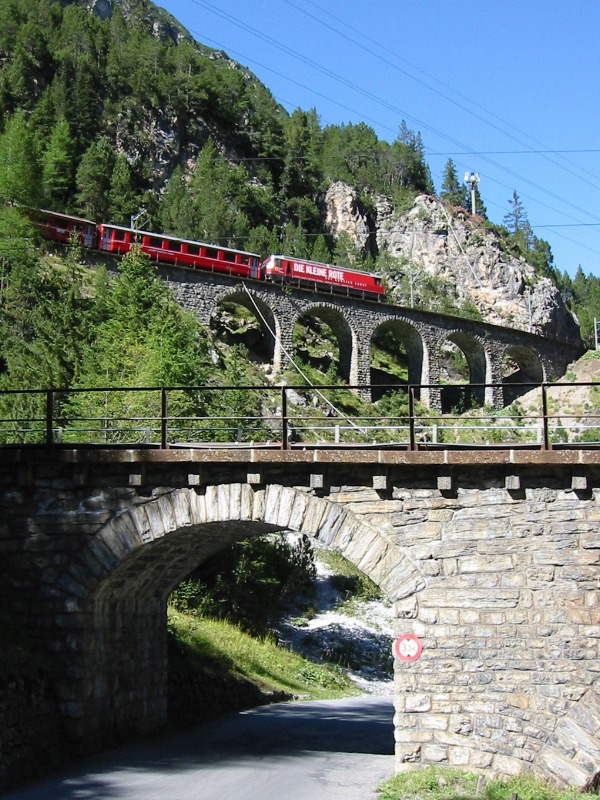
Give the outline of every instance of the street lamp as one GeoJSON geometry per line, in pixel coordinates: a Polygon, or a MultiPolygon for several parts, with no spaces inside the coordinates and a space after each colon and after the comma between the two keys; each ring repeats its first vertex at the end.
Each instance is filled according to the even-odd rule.
{"type": "Polygon", "coordinates": [[[464,182],[470,185],[471,195],[471,212],[474,216],[476,212],[476,197],[475,193],[477,184],[480,182],[480,177],[478,173],[466,172],[464,178],[464,182]]]}

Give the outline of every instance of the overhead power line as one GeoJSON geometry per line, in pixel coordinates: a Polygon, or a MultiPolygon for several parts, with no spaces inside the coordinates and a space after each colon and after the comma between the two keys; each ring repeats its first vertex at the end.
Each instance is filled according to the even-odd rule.
{"type": "MultiPolygon", "coordinates": [[[[265,42],[333,79],[355,92],[362,95],[397,114],[401,118],[409,119],[422,128],[464,149],[471,150],[462,143],[422,121],[400,108],[377,96],[371,92],[358,86],[344,77],[321,65],[294,49],[288,47],[279,41],[248,24],[225,12],[206,0],[191,0],[197,5],[203,8],[248,32],[265,42]]],[[[592,213],[531,180],[513,170],[494,161],[488,157],[481,155],[483,159],[493,166],[527,184],[567,206],[588,216],[592,216],[592,213]]],[[[362,116],[359,112],[342,105],[337,101],[284,75],[260,63],[261,68],[268,69],[283,78],[297,84],[319,96],[362,116]]],[[[564,213],[544,202],[531,197],[521,192],[522,196],[533,200],[539,204],[559,213],[564,213]]],[[[499,181],[495,182],[511,191],[515,188],[499,181]]],[[[567,214],[570,219],[579,222],[576,218],[567,214]]]]}

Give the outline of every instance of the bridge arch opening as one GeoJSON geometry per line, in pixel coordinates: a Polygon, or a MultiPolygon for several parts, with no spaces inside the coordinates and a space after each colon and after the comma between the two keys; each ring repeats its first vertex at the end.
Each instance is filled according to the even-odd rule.
{"type": "Polygon", "coordinates": [[[532,350],[524,346],[511,346],[505,351],[502,367],[503,393],[504,405],[508,405],[534,389],[534,386],[543,382],[545,378],[543,365],[538,355],[532,350]]]}
{"type": "Polygon", "coordinates": [[[452,332],[442,343],[439,350],[439,360],[441,391],[441,404],[443,413],[463,413],[475,406],[483,406],[485,402],[485,384],[488,371],[486,353],[480,341],[475,337],[463,332],[452,332]],[[482,384],[463,389],[461,384],[482,384]],[[444,383],[453,385],[443,386],[444,383]]]}
{"type": "Polygon", "coordinates": [[[306,310],[296,319],[293,329],[294,354],[300,362],[308,365],[331,378],[332,382],[340,379],[348,383],[352,383],[352,357],[355,344],[355,337],[343,314],[336,309],[325,305],[317,305],[306,310]]]}
{"type": "Polygon", "coordinates": [[[72,614],[70,673],[80,675],[79,683],[65,682],[64,706],[70,716],[70,735],[81,741],[86,749],[95,749],[130,736],[162,728],[167,720],[167,601],[171,592],[192,570],[216,552],[238,540],[266,533],[294,531],[313,537],[336,550],[372,579],[392,601],[413,594],[423,586],[422,577],[400,547],[342,506],[296,489],[274,485],[256,491],[247,484],[207,486],[205,490],[177,489],[131,507],[109,520],[82,550],[77,565],[63,583],[72,587],[64,604],[72,614]],[[79,653],[74,664],[73,653],[79,653]]]}
{"type": "Polygon", "coordinates": [[[423,361],[423,342],[421,336],[415,327],[401,320],[389,320],[377,327],[371,339],[370,356],[370,381],[373,387],[371,398],[375,401],[381,398],[389,389],[383,388],[387,385],[402,385],[411,384],[416,385],[422,383],[423,361]]]}
{"type": "Polygon", "coordinates": [[[278,327],[278,323],[271,309],[259,298],[250,297],[246,292],[236,291],[228,294],[220,300],[210,316],[210,328],[216,340],[231,346],[242,346],[252,361],[265,366],[273,364],[275,353],[275,340],[274,335],[278,327]]]}

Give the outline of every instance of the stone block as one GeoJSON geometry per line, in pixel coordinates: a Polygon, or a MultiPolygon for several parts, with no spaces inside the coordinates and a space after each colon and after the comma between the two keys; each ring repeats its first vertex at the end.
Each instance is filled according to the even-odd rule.
{"type": "Polygon", "coordinates": [[[436,764],[448,761],[448,748],[446,747],[434,744],[424,744],[421,749],[421,759],[424,764],[436,764]]]}
{"type": "Polygon", "coordinates": [[[431,709],[431,698],[429,695],[416,693],[414,694],[409,694],[405,700],[405,708],[406,712],[416,712],[420,713],[429,712],[431,709]]]}
{"type": "Polygon", "coordinates": [[[437,487],[439,491],[444,492],[451,492],[453,488],[453,480],[451,475],[438,475],[437,480],[437,487]]]}
{"type": "Polygon", "coordinates": [[[324,477],[323,473],[311,473],[309,480],[309,485],[311,489],[324,489],[324,477]]]}
{"type": "Polygon", "coordinates": [[[506,490],[511,491],[520,491],[521,487],[521,479],[519,474],[509,474],[505,476],[505,486],[506,490]]]}
{"type": "Polygon", "coordinates": [[[388,480],[387,475],[374,475],[372,479],[372,483],[373,489],[379,491],[383,491],[387,490],[388,486],[388,480]]]}

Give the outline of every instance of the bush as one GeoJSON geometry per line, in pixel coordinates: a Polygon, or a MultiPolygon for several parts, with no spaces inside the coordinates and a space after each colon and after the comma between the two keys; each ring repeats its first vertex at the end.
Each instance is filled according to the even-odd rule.
{"type": "Polygon", "coordinates": [[[295,592],[311,591],[316,572],[312,547],[309,538],[304,535],[294,542],[279,536],[268,535],[238,542],[210,558],[175,589],[169,600],[170,605],[181,611],[191,611],[201,616],[223,619],[238,625],[249,633],[264,634],[280,610],[284,598],[295,592]]]}

